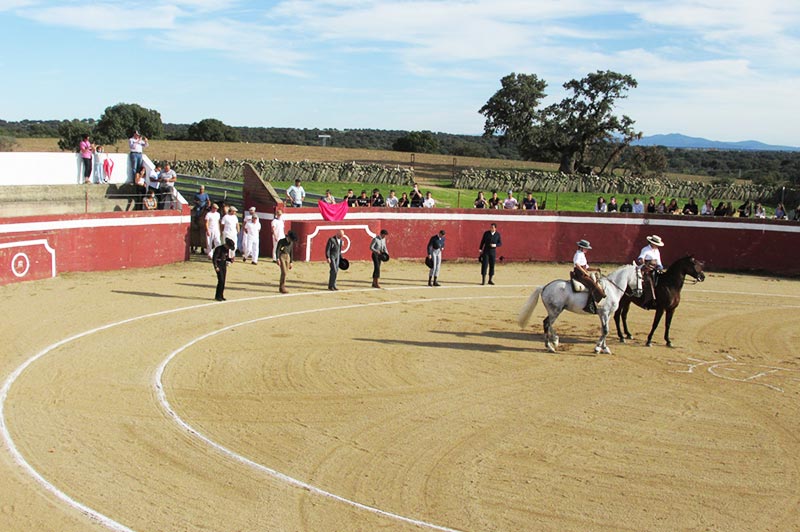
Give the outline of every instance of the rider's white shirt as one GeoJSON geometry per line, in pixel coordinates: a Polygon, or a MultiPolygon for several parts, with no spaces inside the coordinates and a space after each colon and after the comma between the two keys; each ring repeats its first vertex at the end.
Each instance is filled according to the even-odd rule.
{"type": "Polygon", "coordinates": [[[585,268],[589,266],[584,252],[580,249],[576,251],[576,252],[573,258],[573,262],[575,266],[581,266],[585,268]]]}
{"type": "Polygon", "coordinates": [[[643,248],[642,249],[638,258],[642,263],[645,263],[653,261],[658,265],[658,268],[663,269],[659,248],[648,245],[643,248]]]}

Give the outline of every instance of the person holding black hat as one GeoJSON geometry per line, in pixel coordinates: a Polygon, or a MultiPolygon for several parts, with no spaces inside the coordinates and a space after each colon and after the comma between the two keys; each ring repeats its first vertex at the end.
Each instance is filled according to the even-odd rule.
{"type": "Polygon", "coordinates": [[[371,254],[374,267],[372,277],[373,277],[372,288],[382,288],[379,284],[381,266],[381,262],[389,261],[389,257],[386,245],[386,238],[389,234],[387,230],[382,229],[379,235],[375,236],[371,242],[370,247],[371,254]]]}
{"type": "Polygon", "coordinates": [[[442,259],[442,254],[445,244],[445,230],[440,230],[437,234],[433,235],[430,239],[427,246],[427,259],[430,259],[428,286],[441,286],[438,281],[442,259]]]}
{"type": "Polygon", "coordinates": [[[235,249],[235,244],[233,240],[226,238],[225,243],[216,247],[213,252],[212,257],[212,261],[217,277],[217,283],[215,297],[215,301],[225,301],[224,295],[227,267],[228,263],[233,262],[230,252],[235,249]]]}
{"type": "Polygon", "coordinates": [[[492,223],[489,230],[484,232],[479,248],[481,267],[482,285],[486,285],[486,278],[487,270],[489,276],[488,285],[494,285],[493,279],[495,267],[496,253],[496,248],[502,246],[501,236],[497,229],[496,223],[492,223]]]}
{"type": "Polygon", "coordinates": [[[278,241],[276,250],[281,273],[279,284],[279,292],[284,294],[288,293],[285,284],[288,271],[292,269],[294,244],[297,240],[297,236],[293,231],[289,231],[285,237],[278,241]]]}
{"type": "Polygon", "coordinates": [[[597,312],[596,303],[603,299],[606,295],[603,288],[599,285],[594,277],[588,272],[600,272],[599,268],[589,267],[585,252],[592,249],[588,240],[582,239],[577,244],[577,250],[573,258],[574,268],[572,278],[584,285],[589,291],[589,297],[584,311],[594,314],[597,312]]]}
{"type": "Polygon", "coordinates": [[[328,286],[328,290],[334,291],[337,290],[336,282],[340,266],[340,262],[342,258],[341,253],[344,234],[344,230],[340,230],[328,239],[325,253],[327,261],[330,266],[330,270],[328,286]]]}

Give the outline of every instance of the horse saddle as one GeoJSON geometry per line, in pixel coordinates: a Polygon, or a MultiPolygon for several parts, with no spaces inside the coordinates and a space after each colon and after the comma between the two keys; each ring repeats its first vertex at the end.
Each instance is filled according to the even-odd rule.
{"type": "MultiPolygon", "coordinates": [[[[582,283],[576,279],[574,271],[570,271],[570,280],[572,288],[575,293],[586,292],[590,290],[582,283]]],[[[597,281],[597,275],[593,272],[590,274],[593,280],[597,281]]]]}

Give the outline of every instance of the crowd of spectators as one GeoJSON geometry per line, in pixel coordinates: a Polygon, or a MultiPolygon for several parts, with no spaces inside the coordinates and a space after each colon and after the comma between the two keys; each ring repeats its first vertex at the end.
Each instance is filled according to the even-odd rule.
{"type": "MultiPolygon", "coordinates": [[[[633,203],[626,197],[618,207],[616,197],[612,196],[607,204],[604,197],[599,196],[594,207],[594,212],[599,213],[612,212],[685,215],[698,216],[735,217],[747,218],[751,217],[763,219],[767,217],[766,210],[760,202],[753,203],[749,200],[735,208],[731,202],[719,201],[715,207],[711,199],[706,199],[702,206],[698,205],[694,197],[690,198],[684,206],[680,208],[676,198],[672,198],[668,204],[665,197],[657,201],[654,196],[649,197],[646,206],[639,197],[633,197],[633,203]]],[[[784,204],[779,203],[775,210],[774,219],[789,219],[784,204]]],[[[800,206],[798,206],[792,219],[800,222],[800,206]]]]}

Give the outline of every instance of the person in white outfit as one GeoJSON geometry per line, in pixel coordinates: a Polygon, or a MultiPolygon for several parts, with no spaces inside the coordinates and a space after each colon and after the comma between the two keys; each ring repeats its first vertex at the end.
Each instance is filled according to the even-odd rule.
{"type": "Polygon", "coordinates": [[[643,308],[648,309],[652,308],[655,303],[655,294],[656,274],[664,269],[661,258],[659,248],[665,245],[658,235],[646,236],[648,243],[641,251],[637,259],[637,262],[642,270],[644,285],[644,291],[642,305],[643,308]]]}
{"type": "Polygon", "coordinates": [[[260,221],[254,209],[252,207],[248,218],[245,222],[243,232],[243,253],[245,262],[249,258],[254,265],[257,264],[260,248],[260,234],[261,226],[260,221]]]}
{"type": "Polygon", "coordinates": [[[277,262],[276,250],[278,241],[286,237],[284,221],[282,219],[282,211],[277,210],[271,223],[272,241],[273,245],[272,254],[272,260],[277,262]]]}
{"type": "MultiPolygon", "coordinates": [[[[222,227],[222,234],[223,240],[227,238],[231,239],[236,243],[238,239],[238,234],[240,229],[240,225],[236,214],[237,210],[236,207],[231,206],[228,210],[228,214],[222,217],[220,223],[222,227]]],[[[235,256],[236,246],[231,253],[235,256]]]]}
{"type": "Polygon", "coordinates": [[[206,236],[207,244],[205,251],[207,255],[211,258],[215,248],[221,245],[220,218],[220,214],[218,211],[218,205],[214,202],[205,217],[206,236]]]}

